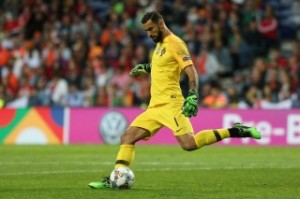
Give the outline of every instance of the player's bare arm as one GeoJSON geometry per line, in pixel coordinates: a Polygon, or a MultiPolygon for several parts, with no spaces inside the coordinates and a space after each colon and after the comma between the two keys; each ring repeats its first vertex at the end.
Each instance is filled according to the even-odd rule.
{"type": "Polygon", "coordinates": [[[187,75],[189,80],[189,89],[191,90],[198,91],[198,75],[196,70],[194,66],[192,65],[188,65],[190,66],[185,67],[184,71],[187,75]]]}
{"type": "Polygon", "coordinates": [[[198,75],[196,70],[194,66],[192,65],[188,65],[190,66],[185,67],[184,71],[187,75],[189,80],[189,89],[188,96],[187,96],[183,105],[182,112],[186,117],[189,117],[196,116],[198,112],[198,75]]]}

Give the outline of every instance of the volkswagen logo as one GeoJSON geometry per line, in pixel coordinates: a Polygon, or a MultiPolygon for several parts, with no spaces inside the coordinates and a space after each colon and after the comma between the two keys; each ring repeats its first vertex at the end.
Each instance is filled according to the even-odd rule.
{"type": "Polygon", "coordinates": [[[99,124],[100,135],[105,143],[110,144],[119,144],[120,142],[120,137],[124,132],[127,127],[128,122],[124,114],[114,111],[112,111],[105,114],[99,124]]]}

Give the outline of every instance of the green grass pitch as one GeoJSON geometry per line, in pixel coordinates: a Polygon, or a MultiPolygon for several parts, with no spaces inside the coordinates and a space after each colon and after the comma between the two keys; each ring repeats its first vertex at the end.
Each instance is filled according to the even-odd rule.
{"type": "Polygon", "coordinates": [[[90,182],[97,180],[111,172],[117,151],[119,146],[100,145],[38,146],[10,146],[0,145],[0,198],[7,199],[11,198],[22,199],[26,198],[30,199],[39,198],[43,199],[52,198],[58,199],[60,198],[81,199],[87,198],[130,199],[182,198],[187,199],[198,198],[213,199],[211,198],[234,199],[258,198],[267,199],[291,199],[300,198],[300,147],[231,147],[209,146],[193,152],[185,152],[178,146],[145,146],[137,145],[136,150],[136,157],[131,169],[135,172],[136,182],[132,190],[93,190],[86,185],[90,182]]]}

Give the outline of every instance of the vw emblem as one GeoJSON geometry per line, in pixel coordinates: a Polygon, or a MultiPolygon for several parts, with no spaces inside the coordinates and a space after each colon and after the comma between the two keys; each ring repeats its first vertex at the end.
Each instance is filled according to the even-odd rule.
{"type": "Polygon", "coordinates": [[[110,144],[119,144],[120,142],[120,137],[124,132],[127,127],[127,125],[128,123],[126,118],[122,113],[114,111],[112,111],[105,114],[99,124],[100,135],[105,143],[110,144]]]}

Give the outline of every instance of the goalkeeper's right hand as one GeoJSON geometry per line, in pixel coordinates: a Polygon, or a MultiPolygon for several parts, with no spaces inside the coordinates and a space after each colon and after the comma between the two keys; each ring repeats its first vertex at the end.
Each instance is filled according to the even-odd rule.
{"type": "Polygon", "coordinates": [[[151,65],[150,63],[147,63],[143,64],[138,64],[134,66],[130,72],[130,75],[134,77],[140,77],[151,72],[151,65]]]}

